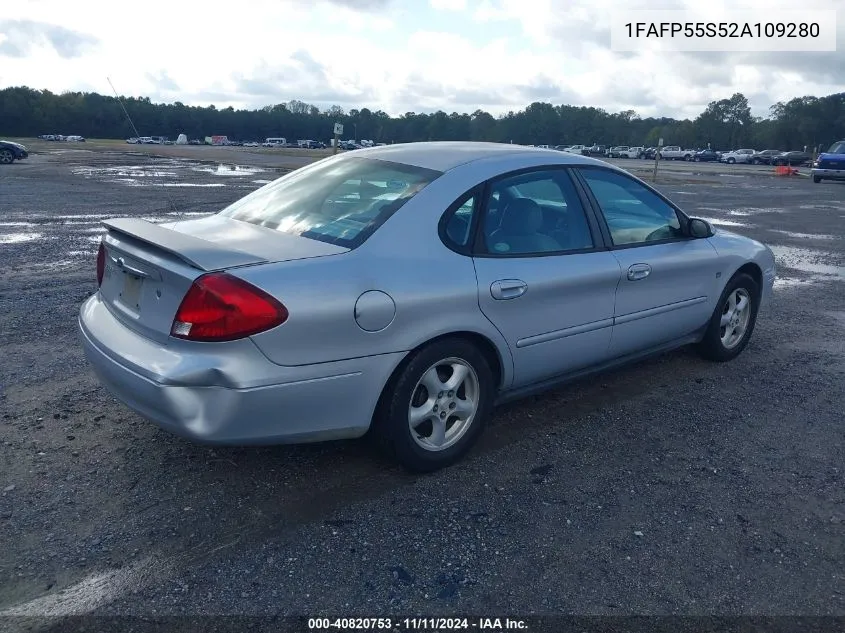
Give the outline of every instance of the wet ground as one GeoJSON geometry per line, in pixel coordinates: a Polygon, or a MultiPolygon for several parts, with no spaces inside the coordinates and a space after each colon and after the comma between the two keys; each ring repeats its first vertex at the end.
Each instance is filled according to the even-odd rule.
{"type": "Polygon", "coordinates": [[[169,436],[116,403],[97,383],[85,364],[75,333],[78,306],[95,288],[95,254],[103,217],[136,216],[158,221],[213,212],[280,174],[280,165],[252,167],[237,154],[223,164],[128,153],[65,152],[0,169],[0,464],[0,616],[87,613],[182,614],[611,614],[845,614],[845,428],[842,413],[845,392],[845,184],[716,171],[692,177],[681,163],[657,185],[692,214],[771,245],[780,265],[775,302],[760,318],[749,348],[734,363],[708,364],[686,350],[501,408],[478,448],[462,464],[429,477],[408,477],[359,442],[258,449],[209,449],[169,436]]]}

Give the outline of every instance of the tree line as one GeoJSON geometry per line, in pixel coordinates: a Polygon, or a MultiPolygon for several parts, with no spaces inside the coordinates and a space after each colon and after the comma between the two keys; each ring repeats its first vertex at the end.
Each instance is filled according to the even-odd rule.
{"type": "MultiPolygon", "coordinates": [[[[845,92],[822,97],[805,96],[772,105],[766,117],[753,117],[746,97],[739,92],[728,99],[713,101],[694,119],[641,117],[633,110],[612,113],[600,108],[534,102],[522,110],[496,116],[479,109],[471,113],[444,112],[424,113],[408,112],[398,117],[367,108],[347,110],[336,105],[324,110],[302,101],[294,100],[253,110],[156,103],[145,97],[127,97],[122,100],[140,135],[175,138],[181,132],[193,139],[218,134],[237,140],[261,140],[268,137],[325,140],[331,137],[334,122],[344,124],[344,138],[367,139],[377,142],[394,143],[433,140],[466,140],[558,145],[581,144],[632,145],[656,146],[660,137],[667,144],[723,150],[741,147],[789,150],[828,145],[845,137],[845,92]]],[[[94,93],[68,92],[60,94],[23,87],[0,89],[0,136],[29,137],[45,134],[76,134],[91,138],[127,138],[135,135],[117,98],[94,93]]]]}

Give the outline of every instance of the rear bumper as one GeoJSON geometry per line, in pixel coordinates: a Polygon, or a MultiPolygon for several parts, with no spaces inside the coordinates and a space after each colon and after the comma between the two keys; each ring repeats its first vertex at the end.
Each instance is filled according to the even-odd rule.
{"type": "Polygon", "coordinates": [[[829,179],[845,179],[845,169],[812,168],[811,175],[817,177],[829,179]]]}
{"type": "Polygon", "coordinates": [[[97,294],[88,299],[80,310],[79,327],[86,356],[102,384],[127,406],[170,432],[204,443],[235,445],[296,443],[359,437],[367,431],[380,393],[390,374],[402,357],[401,353],[295,367],[280,366],[268,360],[249,339],[220,344],[194,343],[179,341],[164,345],[141,336],[125,326],[114,317],[97,294]]]}

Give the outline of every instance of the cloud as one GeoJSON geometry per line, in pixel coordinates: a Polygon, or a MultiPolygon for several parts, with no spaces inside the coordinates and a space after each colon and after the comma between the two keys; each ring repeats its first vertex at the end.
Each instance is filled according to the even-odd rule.
{"type": "Polygon", "coordinates": [[[232,75],[235,93],[256,103],[266,104],[275,103],[296,99],[318,104],[359,105],[363,102],[375,101],[375,92],[355,77],[338,77],[333,74],[328,66],[314,58],[308,51],[301,49],[294,52],[286,62],[279,64],[263,62],[247,74],[236,73],[232,75]]]}
{"type": "Polygon", "coordinates": [[[178,92],[180,89],[179,85],[172,79],[166,70],[162,70],[157,74],[147,73],[147,78],[153,85],[157,93],[163,92],[165,93],[172,92],[178,92]]]}
{"type": "Polygon", "coordinates": [[[526,83],[516,85],[514,88],[518,95],[518,101],[525,103],[531,103],[539,101],[548,102],[559,104],[565,103],[570,104],[576,103],[580,101],[579,95],[574,90],[560,85],[553,79],[544,75],[540,74],[526,83]]]}
{"type": "Polygon", "coordinates": [[[365,12],[376,12],[386,9],[392,2],[392,0],[325,0],[327,3],[336,5],[345,8],[365,12]]]}
{"type": "Polygon", "coordinates": [[[29,20],[0,20],[0,33],[4,36],[0,43],[0,57],[22,58],[27,56],[35,49],[46,46],[50,47],[61,57],[67,59],[79,57],[96,48],[99,42],[96,37],[57,25],[29,20]]]}
{"type": "Polygon", "coordinates": [[[464,11],[467,7],[466,0],[429,0],[429,3],[432,8],[439,11],[464,11]]]}
{"type": "Polygon", "coordinates": [[[704,4],[688,0],[395,0],[249,0],[250,12],[196,11],[194,3],[148,0],[129,25],[117,12],[81,12],[68,0],[4,1],[0,29],[0,85],[25,85],[58,92],[92,86],[110,94],[103,77],[112,77],[121,93],[194,104],[256,108],[295,99],[321,106],[336,104],[348,109],[365,107],[395,114],[410,111],[472,112],[480,108],[497,115],[522,108],[535,101],[600,107],[610,111],[633,109],[643,116],[695,117],[711,102],[741,92],[747,96],[755,115],[766,115],[771,104],[799,96],[838,93],[845,84],[845,0],[803,0],[800,10],[839,9],[838,53],[691,53],[645,50],[621,53],[610,50],[609,22],[619,9],[759,9],[762,16],[774,10],[794,8],[794,0],[707,0],[704,4]],[[52,25],[40,20],[48,15],[52,25]]]}

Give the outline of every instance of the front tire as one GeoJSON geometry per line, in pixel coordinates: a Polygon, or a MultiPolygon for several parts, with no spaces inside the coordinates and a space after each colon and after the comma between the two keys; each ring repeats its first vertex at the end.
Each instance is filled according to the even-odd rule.
{"type": "Polygon", "coordinates": [[[817,184],[821,182],[822,180],[823,179],[819,176],[815,176],[814,174],[813,178],[813,182],[817,184]]]}
{"type": "Polygon", "coordinates": [[[712,315],[703,339],[697,346],[699,353],[705,358],[712,361],[721,362],[732,360],[744,350],[752,334],[756,321],[759,306],[760,288],[752,277],[743,272],[734,276],[727,284],[712,315]]]}
{"type": "Polygon", "coordinates": [[[435,471],[459,461],[479,438],[492,412],[495,387],[493,373],[488,361],[478,348],[464,338],[447,338],[432,343],[414,353],[397,371],[384,390],[373,421],[373,436],[385,451],[398,461],[406,470],[419,473],[435,471]]]}
{"type": "Polygon", "coordinates": [[[733,158],[728,158],[726,162],[729,164],[735,164],[736,162],[737,161],[733,158]]]}

